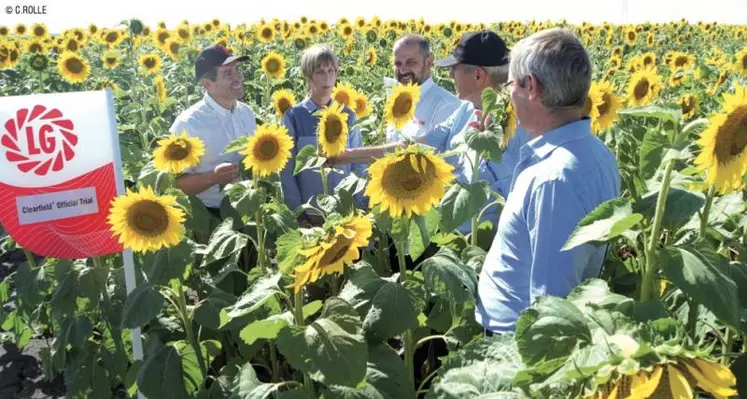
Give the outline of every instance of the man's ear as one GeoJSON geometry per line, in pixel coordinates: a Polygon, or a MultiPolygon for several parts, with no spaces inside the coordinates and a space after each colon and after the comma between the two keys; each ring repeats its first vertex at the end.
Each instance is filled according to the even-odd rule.
{"type": "Polygon", "coordinates": [[[425,57],[425,66],[430,69],[433,65],[433,57],[432,55],[425,57]]]}
{"type": "Polygon", "coordinates": [[[528,92],[528,96],[530,100],[541,99],[542,89],[540,85],[538,80],[536,79],[534,75],[528,75],[525,80],[525,84],[527,88],[528,92]]]}

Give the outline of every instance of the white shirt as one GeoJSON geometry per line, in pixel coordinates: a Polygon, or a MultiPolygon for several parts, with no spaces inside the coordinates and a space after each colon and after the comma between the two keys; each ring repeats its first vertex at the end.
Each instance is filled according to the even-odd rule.
{"type": "MultiPolygon", "coordinates": [[[[452,114],[462,103],[456,96],[437,84],[430,77],[420,85],[420,99],[416,105],[415,118],[402,128],[401,132],[413,138],[423,136],[427,132],[431,130],[441,123],[447,120],[452,114]]],[[[386,134],[387,144],[404,139],[402,135],[397,133],[393,127],[387,127],[386,134]]]]}
{"type": "MultiPolygon", "coordinates": [[[[229,162],[238,165],[244,157],[237,152],[226,154],[221,154],[226,146],[232,141],[242,136],[252,136],[256,129],[255,113],[246,103],[238,102],[233,111],[226,109],[206,93],[203,99],[194,104],[179,115],[170,128],[171,134],[180,134],[185,130],[189,136],[198,138],[203,141],[205,148],[205,153],[196,167],[187,169],[184,173],[197,173],[211,171],[219,164],[229,162]]],[[[196,195],[207,207],[219,208],[224,195],[219,189],[218,185],[213,185],[206,190],[196,195]]]]}

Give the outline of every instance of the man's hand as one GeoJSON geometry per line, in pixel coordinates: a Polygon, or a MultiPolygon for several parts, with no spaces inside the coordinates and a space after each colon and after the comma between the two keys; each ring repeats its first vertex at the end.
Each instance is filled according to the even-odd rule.
{"type": "Polygon", "coordinates": [[[238,166],[234,164],[230,163],[223,163],[216,166],[213,171],[213,178],[216,184],[222,185],[226,185],[234,180],[238,176],[239,170],[238,166]]]}

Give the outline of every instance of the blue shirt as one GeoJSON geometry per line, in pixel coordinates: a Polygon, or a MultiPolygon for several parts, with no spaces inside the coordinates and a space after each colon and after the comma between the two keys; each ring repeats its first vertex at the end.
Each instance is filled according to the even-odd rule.
{"type": "MultiPolygon", "coordinates": [[[[425,134],[425,144],[435,148],[437,152],[444,153],[455,149],[465,142],[465,135],[471,128],[468,123],[480,120],[479,112],[470,101],[462,101],[462,103],[446,121],[425,134]]],[[[505,148],[500,163],[492,162],[483,162],[479,163],[478,181],[483,180],[488,182],[490,188],[505,197],[508,193],[512,178],[514,168],[519,158],[519,149],[530,139],[527,131],[521,128],[517,128],[516,132],[505,148]]],[[[456,179],[463,184],[471,184],[474,165],[473,159],[477,155],[471,150],[464,154],[447,156],[444,160],[453,166],[456,179]]],[[[483,213],[483,217],[479,222],[487,220],[497,224],[498,215],[496,206],[492,206],[483,213]]],[[[471,221],[464,224],[457,229],[463,234],[471,233],[471,221]]]]}
{"type": "MultiPolygon", "coordinates": [[[[319,117],[311,115],[319,109],[310,98],[306,99],[287,110],[283,118],[282,124],[288,128],[288,132],[294,142],[294,147],[291,152],[291,158],[281,174],[281,184],[286,204],[292,211],[308,201],[316,207],[316,196],[323,193],[321,175],[318,170],[305,170],[294,177],[295,159],[299,151],[308,144],[318,148],[317,131],[319,117]]],[[[334,168],[342,173],[327,169],[328,194],[333,194],[335,188],[341,180],[353,172],[359,177],[365,178],[367,174],[367,165],[355,164],[351,165],[339,165],[334,168]]],[[[348,136],[347,148],[357,148],[362,146],[362,140],[358,127],[349,129],[348,136]]],[[[362,192],[356,195],[356,200],[358,207],[364,209],[368,206],[362,192]]],[[[356,121],[355,113],[346,106],[344,110],[348,115],[348,126],[356,121]]]]}
{"type": "Polygon", "coordinates": [[[564,297],[584,280],[598,276],[606,251],[606,247],[587,244],[565,251],[560,250],[580,220],[602,203],[620,195],[620,176],[615,158],[602,141],[590,132],[590,119],[586,117],[550,131],[532,140],[521,148],[519,161],[515,169],[513,182],[500,218],[496,235],[484,263],[479,281],[477,306],[475,313],[477,321],[487,329],[497,332],[513,331],[520,312],[529,307],[538,296],[549,295],[564,297]]]}

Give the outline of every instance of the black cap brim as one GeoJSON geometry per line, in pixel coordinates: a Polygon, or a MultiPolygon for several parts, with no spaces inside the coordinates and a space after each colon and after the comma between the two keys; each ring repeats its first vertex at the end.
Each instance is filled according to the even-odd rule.
{"type": "Polygon", "coordinates": [[[231,63],[235,61],[244,61],[248,59],[249,58],[247,55],[244,55],[240,56],[231,56],[225,59],[222,65],[226,65],[231,63]]]}
{"type": "Polygon", "coordinates": [[[450,55],[446,57],[435,62],[435,66],[440,68],[449,67],[461,63],[452,55],[450,55]]]}

